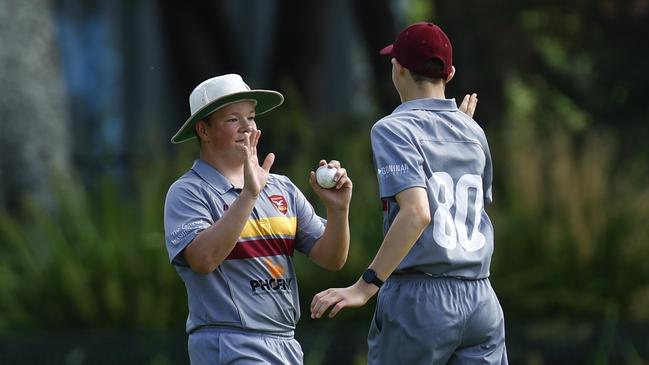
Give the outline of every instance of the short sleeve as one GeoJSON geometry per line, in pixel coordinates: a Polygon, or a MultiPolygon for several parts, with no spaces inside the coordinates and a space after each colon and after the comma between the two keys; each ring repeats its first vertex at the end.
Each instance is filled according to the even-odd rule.
{"type": "Polygon", "coordinates": [[[295,247],[297,250],[307,255],[315,244],[322,236],[325,230],[326,220],[318,216],[311,204],[297,187],[293,185],[295,193],[295,210],[297,221],[297,229],[295,247]]]}
{"type": "Polygon", "coordinates": [[[481,147],[484,152],[485,158],[485,165],[482,177],[484,199],[485,205],[492,203],[493,201],[492,183],[493,177],[493,165],[489,147],[486,136],[481,129],[480,140],[481,147]]]}
{"type": "Polygon", "coordinates": [[[170,189],[165,200],[164,215],[165,239],[170,262],[175,265],[187,265],[181,253],[186,247],[201,231],[211,226],[214,222],[207,202],[202,198],[188,186],[176,183],[170,189]]]}
{"type": "Polygon", "coordinates": [[[371,141],[375,166],[377,170],[377,174],[380,196],[382,198],[387,198],[395,196],[400,192],[409,188],[416,187],[421,187],[426,188],[426,178],[423,169],[423,159],[416,145],[416,140],[412,140],[404,133],[389,127],[387,123],[378,122],[372,129],[371,134],[371,141]]]}
{"type": "Polygon", "coordinates": [[[493,178],[493,166],[489,149],[487,146],[485,150],[486,160],[486,164],[484,173],[483,177],[484,197],[485,203],[489,204],[493,202],[492,182],[493,178]]]}

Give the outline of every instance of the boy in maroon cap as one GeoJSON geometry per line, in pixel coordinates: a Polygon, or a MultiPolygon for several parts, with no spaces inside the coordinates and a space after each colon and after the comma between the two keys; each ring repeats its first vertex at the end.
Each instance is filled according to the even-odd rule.
{"type": "Polygon", "coordinates": [[[445,86],[454,76],[451,41],[437,25],[423,22],[411,25],[401,32],[394,43],[379,52],[392,57],[392,80],[402,102],[391,114],[376,122],[371,131],[372,148],[384,211],[384,239],[373,261],[355,284],[349,287],[329,289],[316,295],[311,304],[311,318],[319,318],[332,306],[329,316],[333,318],[342,308],[362,306],[379,291],[375,313],[368,336],[369,364],[507,364],[503,311],[489,281],[489,268],[494,247],[493,228],[484,206],[492,202],[492,163],[488,144],[483,130],[471,117],[477,101],[475,94],[466,97],[459,109],[454,99],[445,99],[445,86]]]}

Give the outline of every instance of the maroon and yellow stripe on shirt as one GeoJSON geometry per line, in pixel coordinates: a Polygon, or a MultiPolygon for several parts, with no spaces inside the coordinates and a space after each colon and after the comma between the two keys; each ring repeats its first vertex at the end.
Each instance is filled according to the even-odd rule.
{"type": "Polygon", "coordinates": [[[297,227],[297,221],[295,217],[269,217],[271,218],[250,219],[246,224],[237,243],[234,248],[226,259],[241,259],[281,255],[293,256],[295,238],[297,227]]]}

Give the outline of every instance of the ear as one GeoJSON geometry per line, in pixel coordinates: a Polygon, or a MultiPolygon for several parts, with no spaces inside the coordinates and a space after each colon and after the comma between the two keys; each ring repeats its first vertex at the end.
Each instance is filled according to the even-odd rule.
{"type": "Polygon", "coordinates": [[[203,121],[204,120],[199,120],[194,126],[196,133],[201,140],[203,141],[207,140],[208,136],[206,129],[208,124],[203,121]]]}
{"type": "Polygon", "coordinates": [[[392,64],[396,73],[400,75],[401,75],[405,72],[406,68],[399,63],[395,58],[392,58],[391,61],[392,64]]]}
{"type": "Polygon", "coordinates": [[[453,78],[455,74],[456,70],[454,66],[452,66],[452,68],[451,72],[447,78],[446,81],[446,83],[450,82],[453,78]]]}

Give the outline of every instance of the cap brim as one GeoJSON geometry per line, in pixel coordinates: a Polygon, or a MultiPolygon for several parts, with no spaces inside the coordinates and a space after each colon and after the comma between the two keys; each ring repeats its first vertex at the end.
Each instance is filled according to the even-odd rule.
{"type": "Polygon", "coordinates": [[[388,56],[392,55],[393,45],[394,44],[391,44],[381,49],[379,53],[382,55],[386,55],[388,56]]]}
{"type": "Polygon", "coordinates": [[[171,138],[171,142],[175,144],[181,143],[191,139],[195,138],[194,127],[195,123],[204,118],[215,111],[224,106],[238,101],[251,100],[257,101],[255,106],[256,115],[261,115],[279,106],[283,103],[284,99],[283,95],[277,91],[267,90],[252,90],[248,91],[235,93],[217,99],[209,103],[189,117],[174,136],[171,138]]]}

